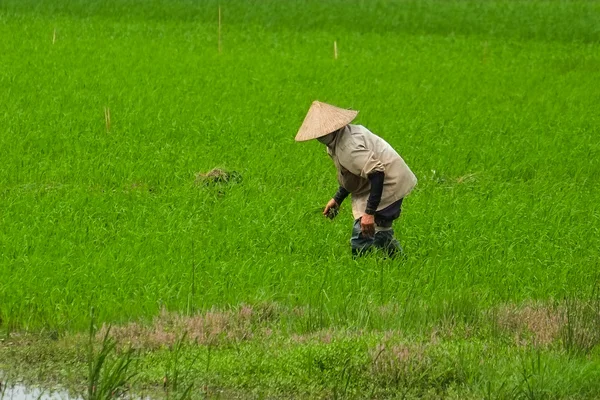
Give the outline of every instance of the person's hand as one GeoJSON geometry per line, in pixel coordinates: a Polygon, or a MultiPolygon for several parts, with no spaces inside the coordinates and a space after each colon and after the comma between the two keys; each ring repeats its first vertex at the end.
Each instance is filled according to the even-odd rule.
{"type": "Polygon", "coordinates": [[[333,210],[339,207],[338,203],[332,198],[327,204],[323,212],[323,215],[327,217],[333,218],[334,217],[330,217],[330,211],[331,213],[335,212],[333,210]]]}
{"type": "Polygon", "coordinates": [[[363,235],[367,237],[370,237],[374,236],[375,231],[375,227],[374,216],[375,215],[365,214],[361,217],[361,230],[363,235]]]}

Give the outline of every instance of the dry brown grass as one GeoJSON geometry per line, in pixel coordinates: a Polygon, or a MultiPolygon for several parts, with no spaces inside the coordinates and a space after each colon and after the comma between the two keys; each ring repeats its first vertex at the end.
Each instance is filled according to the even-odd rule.
{"type": "Polygon", "coordinates": [[[420,343],[408,344],[393,344],[393,345],[381,343],[370,351],[372,362],[373,370],[384,370],[391,366],[403,365],[412,360],[419,362],[423,361],[424,357],[424,345],[420,343]]]}
{"type": "MultiPolygon", "coordinates": [[[[132,322],[125,325],[111,327],[111,336],[116,339],[118,343],[127,345],[134,348],[153,349],[172,345],[185,335],[187,341],[208,345],[217,345],[243,341],[252,339],[256,334],[272,334],[271,329],[267,326],[279,316],[279,307],[274,304],[264,304],[256,306],[243,305],[236,309],[228,310],[212,310],[192,316],[187,316],[164,310],[149,324],[137,322],[132,322]]],[[[104,325],[96,336],[102,337],[108,327],[104,325]]]]}
{"type": "Polygon", "coordinates": [[[426,345],[421,343],[400,343],[392,344],[384,342],[369,350],[371,361],[371,375],[374,380],[378,381],[381,385],[397,387],[410,387],[413,379],[424,374],[429,368],[430,361],[426,354],[426,345]]]}
{"type": "Polygon", "coordinates": [[[541,303],[530,303],[518,306],[514,305],[506,305],[496,308],[491,312],[494,322],[500,329],[513,335],[517,346],[527,346],[532,345],[537,347],[546,348],[558,344],[562,345],[569,352],[589,353],[600,344],[600,301],[595,298],[586,300],[578,299],[568,299],[555,304],[541,303]]]}
{"type": "MultiPolygon", "coordinates": [[[[177,340],[185,335],[187,341],[207,345],[223,345],[256,339],[261,340],[269,338],[286,336],[293,343],[299,344],[312,342],[329,343],[340,338],[360,337],[366,333],[361,331],[330,328],[306,333],[283,332],[284,328],[277,323],[283,316],[293,319],[306,317],[306,311],[303,307],[285,308],[275,303],[266,303],[257,305],[243,304],[234,309],[221,310],[215,309],[190,316],[164,310],[150,323],[132,322],[125,325],[111,327],[111,334],[119,343],[137,348],[152,349],[174,345],[177,340]]],[[[572,315],[570,325],[567,316],[565,304],[540,303],[507,304],[483,311],[483,317],[475,324],[456,324],[443,320],[432,326],[427,341],[432,346],[448,340],[467,339],[486,331],[490,324],[497,330],[513,338],[516,346],[531,346],[546,348],[565,342],[565,332],[570,333],[569,339],[576,345],[592,348],[599,341],[600,334],[595,333],[595,325],[578,316],[581,312],[572,315]]],[[[398,362],[403,360],[405,350],[390,346],[381,362],[391,362],[390,356],[398,362]]],[[[395,305],[384,305],[377,310],[384,318],[392,318],[401,310],[395,305]]],[[[406,334],[400,330],[380,331],[386,343],[390,340],[394,342],[406,334]]],[[[103,327],[97,335],[102,336],[107,328],[103,327]]]]}
{"type": "Polygon", "coordinates": [[[531,344],[537,347],[548,347],[557,341],[561,336],[561,330],[565,323],[564,316],[564,311],[561,307],[540,303],[531,303],[519,306],[512,304],[503,306],[496,308],[493,312],[495,322],[500,329],[514,335],[515,343],[520,346],[525,346],[531,344]]]}

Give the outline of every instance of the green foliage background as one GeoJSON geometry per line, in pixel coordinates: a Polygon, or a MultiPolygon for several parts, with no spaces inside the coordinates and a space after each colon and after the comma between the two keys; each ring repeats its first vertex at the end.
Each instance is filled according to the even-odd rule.
{"type": "Polygon", "coordinates": [[[588,295],[598,280],[600,237],[600,143],[598,135],[600,92],[600,3],[593,1],[222,1],[222,54],[217,51],[217,2],[112,0],[106,1],[2,1],[0,5],[0,316],[2,329],[84,330],[91,304],[97,308],[99,322],[121,322],[155,316],[162,307],[180,312],[267,302],[318,308],[320,318],[301,322],[304,327],[344,326],[374,328],[413,326],[451,311],[461,318],[496,304],[588,295]],[[294,143],[293,137],[313,99],[361,110],[357,121],[391,142],[420,179],[395,227],[407,254],[406,260],[351,259],[348,244],[352,220],[347,206],[332,224],[318,212],[336,189],[334,168],[319,143],[294,143]],[[195,185],[195,174],[219,166],[241,173],[242,183],[209,187],[195,185]],[[395,319],[370,318],[376,306],[399,303],[408,311],[395,319]],[[111,129],[106,132],[103,108],[110,107],[111,129]],[[333,40],[338,41],[339,59],[333,60],[333,40]]]}

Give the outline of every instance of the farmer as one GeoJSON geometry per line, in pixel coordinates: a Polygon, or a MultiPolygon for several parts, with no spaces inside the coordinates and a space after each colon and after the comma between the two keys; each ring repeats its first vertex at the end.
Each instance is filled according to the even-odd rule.
{"type": "Polygon", "coordinates": [[[381,249],[390,257],[402,252],[399,242],[395,239],[392,224],[400,215],[403,200],[416,185],[417,179],[399,154],[384,140],[360,125],[350,125],[359,112],[340,108],[314,100],[295,138],[296,142],[315,139],[327,146],[327,151],[336,166],[339,187],[333,198],[326,204],[323,214],[331,218],[335,217],[341,204],[348,195],[352,193],[352,212],[355,219],[351,238],[352,253],[355,258],[373,247],[381,249]]]}

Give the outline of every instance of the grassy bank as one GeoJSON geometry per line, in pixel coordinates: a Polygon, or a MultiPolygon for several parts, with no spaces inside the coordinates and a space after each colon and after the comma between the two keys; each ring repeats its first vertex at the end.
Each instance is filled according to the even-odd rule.
{"type": "MultiPolygon", "coordinates": [[[[218,49],[218,2],[164,1],[5,1],[0,2],[0,269],[0,329],[4,337],[0,350],[9,359],[0,368],[43,377],[55,370],[41,368],[46,361],[80,378],[78,348],[45,355],[43,348],[57,349],[87,331],[90,309],[95,308],[97,325],[153,327],[160,317],[201,319],[211,311],[237,314],[244,306],[255,311],[271,304],[280,311],[272,326],[258,325],[261,333],[234,345],[185,345],[185,354],[203,361],[214,349],[214,365],[201,375],[204,361],[190,367],[190,383],[268,394],[335,396],[342,394],[390,396],[398,394],[379,374],[373,354],[379,346],[406,346],[418,365],[398,378],[397,387],[418,387],[410,395],[485,396],[485,388],[508,398],[526,387],[531,362],[537,362],[548,390],[536,397],[595,397],[598,356],[594,343],[582,353],[572,351],[568,337],[558,332],[541,348],[534,342],[517,343],[495,330],[491,310],[541,304],[562,312],[567,301],[586,303],[594,298],[598,283],[600,236],[600,149],[597,106],[600,102],[599,3],[592,1],[356,1],[222,2],[221,53],[218,49]],[[319,213],[336,188],[334,169],[319,143],[294,144],[293,137],[313,99],[361,110],[357,121],[386,139],[397,149],[420,180],[395,227],[407,257],[395,261],[372,257],[352,261],[348,245],[352,221],[348,203],[333,223],[319,213]],[[236,173],[236,179],[208,185],[201,175],[217,166],[236,173]],[[308,358],[332,351],[331,370],[314,372],[308,358]],[[462,333],[429,344],[433,330],[443,331],[449,320],[462,333]],[[453,375],[443,384],[426,375],[444,370],[453,375]],[[27,354],[39,354],[23,364],[12,362],[27,354]],[[339,58],[333,59],[333,41],[338,42],[339,58]],[[331,344],[319,339],[330,333],[331,344]]],[[[170,343],[136,349],[136,363],[167,362],[170,343]]],[[[159,367],[141,380],[152,386],[165,373],[159,367]]]]}
{"type": "MultiPolygon", "coordinates": [[[[147,324],[133,323],[94,330],[93,352],[89,351],[89,336],[74,333],[59,337],[51,334],[14,335],[0,346],[0,355],[5,363],[14,363],[11,372],[15,376],[39,382],[40,376],[48,383],[59,383],[76,394],[86,394],[86,381],[95,388],[107,381],[111,393],[133,392],[157,397],[186,398],[253,398],[308,397],[331,398],[477,398],[496,399],[529,398],[596,398],[600,390],[600,365],[596,346],[600,341],[599,302],[595,300],[587,303],[504,305],[473,315],[467,322],[449,314],[417,329],[348,329],[335,328],[306,330],[293,325],[310,313],[305,309],[285,309],[275,304],[264,304],[259,307],[242,306],[227,310],[215,310],[187,317],[165,311],[147,324]],[[116,365],[126,365],[121,385],[111,383],[120,381],[112,375],[116,365]],[[104,352],[101,342],[109,332],[115,348],[104,352]],[[92,365],[100,365],[97,375],[89,373],[90,360],[92,365]]],[[[394,320],[401,313],[396,305],[379,308],[376,317],[394,320]]]]}

